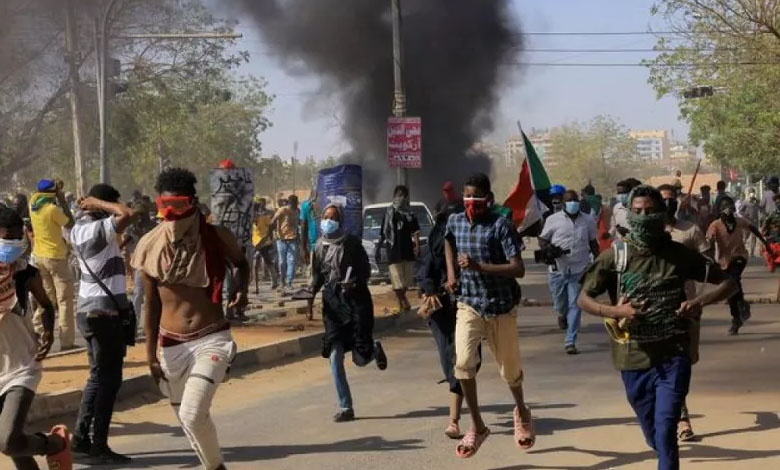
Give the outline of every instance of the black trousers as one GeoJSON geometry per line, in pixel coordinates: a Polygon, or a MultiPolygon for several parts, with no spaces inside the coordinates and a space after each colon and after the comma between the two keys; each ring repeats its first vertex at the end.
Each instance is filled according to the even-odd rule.
{"type": "MultiPolygon", "coordinates": [[[[443,307],[430,316],[428,324],[434,338],[438,352],[442,371],[449,386],[450,392],[463,396],[459,381],[455,377],[454,373],[455,357],[455,337],[456,315],[456,305],[448,295],[440,295],[439,299],[443,307]]],[[[481,344],[479,350],[480,363],[476,366],[479,370],[481,363],[481,344]]]]}
{"type": "Polygon", "coordinates": [[[47,439],[43,434],[29,435],[24,435],[24,425],[35,394],[32,390],[22,387],[13,387],[0,397],[0,451],[11,458],[17,470],[40,470],[33,455],[45,455],[47,450],[47,439]]]}
{"type": "Polygon", "coordinates": [[[737,257],[729,262],[726,272],[737,282],[737,291],[728,301],[732,318],[732,322],[738,325],[742,325],[742,309],[746,308],[741,281],[741,276],[746,266],[747,260],[743,257],[737,257]]]}
{"type": "Polygon", "coordinates": [[[82,401],[73,435],[80,440],[89,439],[91,427],[93,447],[102,448],[107,446],[108,434],[116,398],[122,382],[122,371],[126,348],[122,326],[119,317],[102,316],[95,318],[87,318],[86,314],[80,312],[77,316],[77,326],[86,340],[90,371],[90,375],[84,388],[82,401]]]}

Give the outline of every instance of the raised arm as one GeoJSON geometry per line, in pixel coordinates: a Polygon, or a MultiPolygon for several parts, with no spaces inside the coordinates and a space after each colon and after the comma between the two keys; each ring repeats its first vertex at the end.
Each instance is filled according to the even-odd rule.
{"type": "Polygon", "coordinates": [[[110,213],[115,217],[116,229],[117,233],[122,233],[131,223],[135,214],[135,212],[124,204],[104,201],[93,197],[88,197],[81,200],[79,203],[80,208],[87,211],[102,211],[110,213]]]}

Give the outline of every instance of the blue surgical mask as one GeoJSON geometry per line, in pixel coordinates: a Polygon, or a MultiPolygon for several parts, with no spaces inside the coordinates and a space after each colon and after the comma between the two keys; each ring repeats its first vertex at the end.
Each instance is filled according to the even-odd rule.
{"type": "Polygon", "coordinates": [[[339,230],[340,224],[338,221],[329,219],[322,219],[320,225],[321,230],[323,234],[327,235],[331,235],[339,230]]]}
{"type": "Polygon", "coordinates": [[[18,260],[23,255],[27,248],[27,243],[26,239],[13,240],[9,239],[0,239],[0,263],[8,264],[12,264],[18,260]]]}
{"type": "Polygon", "coordinates": [[[624,194],[618,194],[617,197],[617,201],[623,205],[625,206],[627,204],[629,195],[626,193],[624,194]]]}
{"type": "Polygon", "coordinates": [[[565,203],[565,210],[568,214],[573,215],[577,215],[580,211],[580,202],[578,201],[568,201],[566,202],[565,203]]]}

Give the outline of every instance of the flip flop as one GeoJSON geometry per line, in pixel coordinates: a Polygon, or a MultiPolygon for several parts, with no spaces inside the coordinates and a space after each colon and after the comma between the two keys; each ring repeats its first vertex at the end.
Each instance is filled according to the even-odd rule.
{"type": "Polygon", "coordinates": [[[469,430],[456,447],[455,454],[461,458],[469,458],[475,455],[481,446],[490,434],[490,429],[486,427],[482,434],[477,434],[474,429],[469,430]]]}
{"type": "Polygon", "coordinates": [[[71,452],[70,435],[66,426],[62,425],[57,425],[52,428],[49,436],[58,436],[64,440],[64,446],[63,450],[56,454],[46,456],[47,465],[49,470],[72,470],[73,466],[71,452]]]}
{"type": "Polygon", "coordinates": [[[515,406],[514,413],[514,438],[518,447],[525,450],[532,448],[535,444],[536,436],[532,418],[527,423],[523,423],[519,413],[519,408],[515,406]]]}

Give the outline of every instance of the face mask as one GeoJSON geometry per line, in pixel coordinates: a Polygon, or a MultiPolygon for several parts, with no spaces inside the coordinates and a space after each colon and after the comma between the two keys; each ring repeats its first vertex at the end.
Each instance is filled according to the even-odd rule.
{"type": "Polygon", "coordinates": [[[486,213],[487,209],[487,198],[471,198],[464,198],[465,212],[468,218],[473,221],[481,217],[486,213]]]}
{"type": "Polygon", "coordinates": [[[13,240],[9,239],[0,239],[0,263],[11,264],[17,261],[27,249],[27,243],[26,239],[13,240]]]}
{"type": "Polygon", "coordinates": [[[330,235],[338,231],[340,224],[338,221],[329,219],[322,219],[320,225],[322,233],[326,235],[330,235]]]}
{"type": "Polygon", "coordinates": [[[580,202],[578,201],[568,201],[564,203],[565,207],[565,211],[570,215],[575,215],[579,213],[580,211],[580,202]]]}
{"type": "Polygon", "coordinates": [[[559,200],[553,200],[552,203],[552,207],[554,212],[558,212],[562,210],[563,208],[563,202],[559,200]]]}
{"type": "Polygon", "coordinates": [[[188,196],[177,196],[167,197],[159,196],[156,201],[159,214],[165,221],[174,221],[186,218],[194,214],[196,209],[193,203],[193,198],[188,196]]]}
{"type": "Polygon", "coordinates": [[[627,204],[629,195],[626,193],[624,194],[618,194],[617,197],[617,201],[623,205],[625,206],[627,204]]]}
{"type": "Polygon", "coordinates": [[[676,215],[678,207],[678,203],[677,199],[666,199],[664,200],[667,210],[667,215],[671,217],[673,217],[676,215]]]}

